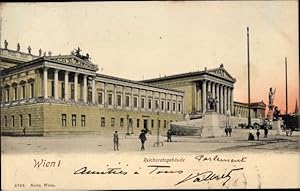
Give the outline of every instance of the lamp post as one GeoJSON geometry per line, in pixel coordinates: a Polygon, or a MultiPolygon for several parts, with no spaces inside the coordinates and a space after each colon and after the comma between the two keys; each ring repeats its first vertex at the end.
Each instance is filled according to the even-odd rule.
{"type": "Polygon", "coordinates": [[[158,123],[157,127],[157,142],[155,142],[153,146],[155,147],[156,145],[158,148],[161,143],[161,146],[163,146],[163,142],[161,142],[160,143],[159,138],[160,124],[158,122],[159,120],[159,107],[160,106],[156,105],[157,113],[157,125],[158,123]]]}

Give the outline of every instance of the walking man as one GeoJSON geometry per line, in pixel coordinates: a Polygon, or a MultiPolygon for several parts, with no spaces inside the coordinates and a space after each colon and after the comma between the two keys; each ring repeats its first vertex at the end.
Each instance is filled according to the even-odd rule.
{"type": "Polygon", "coordinates": [[[167,132],[167,142],[172,142],[171,137],[171,132],[170,128],[167,132]]]}
{"type": "Polygon", "coordinates": [[[228,136],[228,129],[226,125],[225,130],[226,136],[228,136]]]}
{"type": "Polygon", "coordinates": [[[229,126],[228,131],[230,138],[231,136],[232,130],[231,126],[229,126]]]}
{"type": "Polygon", "coordinates": [[[114,131],[116,132],[113,134],[114,149],[114,151],[119,150],[118,145],[119,147],[119,142],[118,131],[114,131]]]}
{"type": "Polygon", "coordinates": [[[260,132],[258,127],[257,129],[257,133],[256,131],[257,139],[259,141],[260,132]]]}
{"type": "Polygon", "coordinates": [[[267,138],[268,132],[268,128],[269,127],[265,126],[264,131],[264,138],[267,138]]]}
{"type": "Polygon", "coordinates": [[[141,130],[141,132],[139,136],[140,141],[141,139],[141,145],[142,143],[141,147],[141,151],[144,150],[145,150],[144,145],[144,144],[147,139],[146,140],[145,130],[141,130]]]}

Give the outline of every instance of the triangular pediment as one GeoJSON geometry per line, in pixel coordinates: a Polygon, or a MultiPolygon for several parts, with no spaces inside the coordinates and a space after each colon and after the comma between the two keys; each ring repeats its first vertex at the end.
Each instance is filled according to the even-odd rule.
{"type": "Polygon", "coordinates": [[[47,58],[47,59],[52,61],[59,62],[66,65],[73,66],[90,70],[95,71],[99,70],[98,69],[97,65],[96,65],[91,62],[87,60],[83,60],[74,55],[69,55],[65,56],[52,56],[47,58]]]}
{"type": "Polygon", "coordinates": [[[208,69],[208,73],[212,74],[217,76],[228,80],[236,82],[234,81],[236,81],[235,78],[233,78],[221,65],[220,67],[215,69],[209,70],[208,69]]]}

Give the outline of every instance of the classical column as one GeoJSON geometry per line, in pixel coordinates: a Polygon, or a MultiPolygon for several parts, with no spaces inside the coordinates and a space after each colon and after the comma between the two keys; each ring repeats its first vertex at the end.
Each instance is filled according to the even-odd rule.
{"type": "Polygon", "coordinates": [[[227,107],[228,103],[228,102],[227,88],[228,88],[226,85],[224,88],[224,105],[225,103],[224,108],[225,115],[228,109],[228,105],[227,107]]]}
{"type": "Polygon", "coordinates": [[[87,75],[83,75],[83,100],[85,104],[87,101],[87,75]]]}
{"type": "Polygon", "coordinates": [[[220,106],[219,108],[220,103],[219,105],[220,100],[219,89],[219,84],[216,83],[216,88],[215,86],[216,90],[216,95],[218,103],[216,105],[216,109],[217,113],[220,113],[220,108],[219,110],[220,106]]]}
{"type": "Polygon", "coordinates": [[[207,96],[210,91],[211,93],[211,81],[206,82],[208,83],[208,87],[207,90],[208,88],[207,92],[207,96]]]}
{"type": "Polygon", "coordinates": [[[76,73],[74,75],[74,101],[77,101],[77,96],[78,98],[77,93],[78,89],[77,91],[78,85],[78,75],[80,74],[76,73]]]}
{"type": "Polygon", "coordinates": [[[148,102],[149,104],[148,97],[148,90],[145,90],[146,96],[145,105],[145,109],[148,110],[149,110],[148,105],[149,105],[148,102]]]}
{"type": "Polygon", "coordinates": [[[45,67],[43,71],[43,84],[44,82],[43,86],[44,84],[44,89],[42,90],[44,90],[43,94],[44,98],[48,98],[47,88],[48,74],[48,68],[45,67]]]}
{"type": "Polygon", "coordinates": [[[206,82],[204,79],[202,82],[202,110],[204,114],[206,111],[207,106],[206,99],[207,101],[206,96],[206,82]]]}
{"type": "Polygon", "coordinates": [[[223,85],[220,84],[220,114],[224,114],[224,110],[223,109],[224,104],[223,89],[223,85]]]}
{"type": "Polygon", "coordinates": [[[125,86],[123,86],[123,90],[122,101],[123,108],[126,108],[126,99],[125,90],[125,86]]]}
{"type": "Polygon", "coordinates": [[[161,103],[161,94],[162,93],[158,92],[159,96],[159,102],[158,100],[159,104],[158,103],[159,107],[158,110],[161,111],[161,106],[162,108],[161,103]]]}
{"type": "Polygon", "coordinates": [[[65,100],[68,100],[68,88],[69,78],[69,74],[68,76],[69,72],[67,71],[65,71],[65,78],[64,82],[65,86],[64,91],[64,96],[65,100]]]}
{"type": "Polygon", "coordinates": [[[212,94],[213,98],[217,97],[215,95],[215,89],[216,83],[213,82],[212,85],[212,94]]]}
{"type": "Polygon", "coordinates": [[[92,103],[95,103],[95,77],[92,77],[92,103]]]}
{"type": "Polygon", "coordinates": [[[233,115],[234,111],[234,106],[233,93],[234,88],[229,89],[232,90],[230,92],[231,96],[230,94],[231,102],[231,111],[233,115]]]}
{"type": "Polygon", "coordinates": [[[132,111],[134,107],[133,99],[134,101],[133,94],[133,88],[131,86],[131,95],[130,104],[132,111]]]}
{"type": "Polygon", "coordinates": [[[138,102],[137,100],[138,110],[142,109],[141,108],[141,89],[138,89],[138,102]]]}
{"type": "Polygon", "coordinates": [[[198,103],[197,110],[200,111],[202,106],[201,101],[201,89],[198,85],[198,92],[197,90],[198,96],[198,103]]]}
{"type": "Polygon", "coordinates": [[[57,99],[58,99],[58,74],[59,70],[57,69],[55,69],[54,72],[54,98],[57,99]]]}

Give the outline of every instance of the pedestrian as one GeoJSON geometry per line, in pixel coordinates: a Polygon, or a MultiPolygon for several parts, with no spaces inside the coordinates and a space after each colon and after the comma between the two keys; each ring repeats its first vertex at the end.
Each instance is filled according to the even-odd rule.
{"type": "Polygon", "coordinates": [[[23,131],[24,137],[26,134],[26,130],[24,126],[23,131]]]}
{"type": "Polygon", "coordinates": [[[225,133],[227,137],[228,135],[228,129],[229,128],[225,127],[225,133]]]}
{"type": "Polygon", "coordinates": [[[257,129],[257,133],[256,131],[257,139],[259,141],[260,132],[258,127],[257,129]]]}
{"type": "Polygon", "coordinates": [[[229,126],[228,131],[230,138],[231,136],[232,130],[231,126],[229,126]]]}
{"type": "Polygon", "coordinates": [[[170,128],[167,132],[167,142],[172,142],[171,137],[171,132],[170,128]]]}
{"type": "Polygon", "coordinates": [[[264,131],[264,138],[267,138],[268,132],[268,128],[269,127],[265,126],[264,131]]]}
{"type": "Polygon", "coordinates": [[[248,140],[252,140],[250,141],[254,140],[253,131],[252,133],[252,128],[250,126],[249,131],[249,133],[248,140]]]}
{"type": "Polygon", "coordinates": [[[144,134],[146,134],[144,130],[141,130],[141,132],[139,136],[140,141],[141,139],[141,145],[142,143],[141,147],[141,151],[144,150],[145,150],[144,145],[144,144],[147,139],[146,140],[146,135],[144,134]]]}
{"type": "Polygon", "coordinates": [[[294,130],[295,132],[295,127],[292,126],[290,129],[290,135],[291,137],[294,130]]]}
{"type": "Polygon", "coordinates": [[[114,131],[116,132],[113,134],[114,149],[114,151],[119,150],[119,140],[118,131],[114,131]]]}

